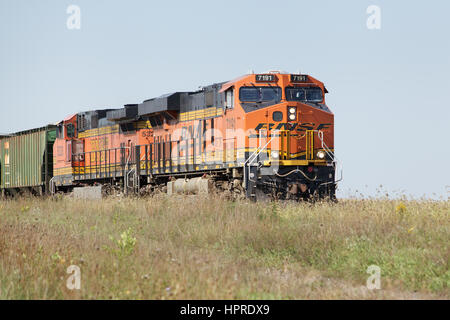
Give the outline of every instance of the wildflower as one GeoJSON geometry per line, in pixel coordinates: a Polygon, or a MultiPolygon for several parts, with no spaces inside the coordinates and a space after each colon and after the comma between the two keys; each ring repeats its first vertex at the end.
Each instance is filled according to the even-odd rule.
{"type": "Polygon", "coordinates": [[[411,227],[409,230],[408,228],[408,233],[412,233],[415,228],[415,226],[411,227]]]}
{"type": "Polygon", "coordinates": [[[30,208],[29,206],[26,206],[21,208],[21,212],[27,212],[31,209],[30,208]]]}
{"type": "Polygon", "coordinates": [[[130,227],[129,229],[123,232],[118,240],[114,240],[111,236],[112,241],[113,239],[116,243],[118,247],[120,256],[127,256],[133,253],[135,246],[137,241],[135,237],[132,236],[132,232],[130,227]]]}
{"type": "Polygon", "coordinates": [[[401,202],[395,207],[395,211],[400,214],[402,214],[406,212],[406,205],[402,202],[401,202]]]}
{"type": "Polygon", "coordinates": [[[51,259],[54,261],[58,261],[59,259],[59,261],[63,258],[58,254],[60,253],[56,252],[55,253],[51,255],[51,259]]]}

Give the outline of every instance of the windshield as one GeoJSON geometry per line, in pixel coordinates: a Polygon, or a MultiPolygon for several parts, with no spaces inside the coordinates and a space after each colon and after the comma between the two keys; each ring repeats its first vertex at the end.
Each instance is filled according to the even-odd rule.
{"type": "Polygon", "coordinates": [[[317,102],[322,102],[323,100],[323,96],[322,91],[320,88],[316,87],[300,87],[294,88],[290,87],[292,88],[286,88],[286,99],[289,101],[294,101],[317,102]]]}
{"type": "Polygon", "coordinates": [[[240,100],[243,102],[255,102],[272,101],[279,102],[281,99],[281,87],[272,87],[242,87],[240,90],[240,100]]]}

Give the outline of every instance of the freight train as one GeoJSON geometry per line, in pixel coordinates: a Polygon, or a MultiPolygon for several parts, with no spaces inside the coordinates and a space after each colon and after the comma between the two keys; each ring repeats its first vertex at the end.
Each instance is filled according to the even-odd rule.
{"type": "Polygon", "coordinates": [[[170,93],[135,104],[129,104],[119,109],[96,110],[74,114],[56,124],[13,134],[0,136],[0,188],[3,196],[27,190],[37,194],[69,192],[75,188],[98,185],[119,188],[127,193],[158,192],[176,193],[183,192],[218,192],[231,197],[244,197],[252,199],[309,199],[326,198],[335,199],[337,162],[334,152],[334,116],[325,102],[326,88],[323,83],[309,75],[273,71],[260,74],[247,74],[231,81],[212,84],[195,91],[170,93]]]}

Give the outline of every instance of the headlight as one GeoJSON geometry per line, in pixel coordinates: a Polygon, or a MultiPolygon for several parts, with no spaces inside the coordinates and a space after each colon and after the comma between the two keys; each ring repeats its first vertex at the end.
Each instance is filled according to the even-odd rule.
{"type": "Polygon", "coordinates": [[[296,120],[296,114],[297,110],[296,107],[288,107],[288,119],[289,121],[293,121],[296,120]]]}
{"type": "Polygon", "coordinates": [[[327,154],[323,151],[321,150],[317,152],[317,157],[320,159],[324,159],[326,155],[327,154]]]}
{"type": "Polygon", "coordinates": [[[279,157],[279,152],[277,151],[272,151],[271,154],[271,158],[276,159],[280,158],[279,157]]]}

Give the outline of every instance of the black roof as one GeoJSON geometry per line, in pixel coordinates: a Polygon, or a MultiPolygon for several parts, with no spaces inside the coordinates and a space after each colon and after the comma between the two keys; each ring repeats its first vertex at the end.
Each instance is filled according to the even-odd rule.
{"type": "Polygon", "coordinates": [[[108,112],[107,113],[107,119],[110,121],[116,121],[130,119],[135,119],[138,115],[138,104],[127,104],[121,109],[112,110],[108,112]]]}
{"type": "Polygon", "coordinates": [[[183,92],[174,92],[176,93],[171,93],[163,95],[159,97],[147,100],[140,104],[138,108],[138,115],[140,116],[159,112],[168,111],[178,111],[179,113],[182,103],[183,97],[189,93],[183,92]]]}

